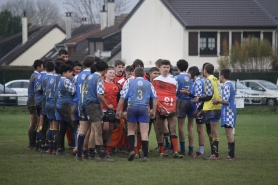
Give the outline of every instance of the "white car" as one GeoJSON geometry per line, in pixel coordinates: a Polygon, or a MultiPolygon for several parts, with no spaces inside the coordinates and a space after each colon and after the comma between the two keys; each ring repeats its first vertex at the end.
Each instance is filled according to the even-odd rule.
{"type": "MultiPolygon", "coordinates": [[[[5,86],[16,91],[17,94],[21,94],[28,95],[28,91],[29,81],[28,79],[23,79],[21,80],[14,80],[6,83],[5,86]]],[[[18,105],[27,105],[27,101],[28,97],[27,96],[25,97],[18,97],[18,105]]]]}

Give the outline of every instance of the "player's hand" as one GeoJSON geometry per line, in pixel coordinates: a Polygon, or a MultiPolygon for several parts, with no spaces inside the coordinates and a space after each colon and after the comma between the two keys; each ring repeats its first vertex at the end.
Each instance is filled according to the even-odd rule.
{"type": "Polygon", "coordinates": [[[219,104],[219,100],[218,100],[214,98],[215,99],[212,99],[213,104],[217,104],[215,105],[219,104]]]}
{"type": "Polygon", "coordinates": [[[113,105],[111,104],[109,104],[107,108],[109,109],[113,109],[113,105]]]}
{"type": "Polygon", "coordinates": [[[189,95],[191,93],[186,89],[183,88],[179,91],[183,94],[189,95]]]}
{"type": "Polygon", "coordinates": [[[198,118],[200,118],[201,117],[203,112],[201,111],[197,113],[198,118]]]}
{"type": "Polygon", "coordinates": [[[194,103],[199,103],[200,101],[199,102],[199,97],[195,97],[197,98],[194,98],[194,103]]]}
{"type": "Polygon", "coordinates": [[[122,111],[120,110],[118,111],[117,109],[116,113],[116,117],[117,119],[121,119],[121,117],[122,111]]]}
{"type": "Polygon", "coordinates": [[[122,113],[122,117],[126,119],[127,119],[127,111],[125,111],[122,113]]]}
{"type": "Polygon", "coordinates": [[[161,107],[160,108],[162,116],[163,115],[167,115],[167,113],[165,109],[161,107]]]}
{"type": "Polygon", "coordinates": [[[194,111],[193,115],[195,116],[199,113],[198,109],[195,111],[194,111]]]}
{"type": "Polygon", "coordinates": [[[150,113],[150,118],[153,119],[155,118],[155,114],[153,110],[152,109],[148,112],[150,113]]]}

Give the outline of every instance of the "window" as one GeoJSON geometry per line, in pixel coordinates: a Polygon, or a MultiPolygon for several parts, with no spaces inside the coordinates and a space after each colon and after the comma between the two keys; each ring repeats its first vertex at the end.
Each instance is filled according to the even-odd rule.
{"type": "Polygon", "coordinates": [[[9,85],[7,86],[10,88],[21,88],[21,82],[14,82],[9,85]]]}
{"type": "Polygon", "coordinates": [[[248,84],[248,88],[249,86],[252,90],[261,91],[262,91],[263,87],[262,89],[262,86],[254,82],[248,82],[247,86],[248,84]]]}
{"type": "Polygon", "coordinates": [[[28,88],[29,84],[29,82],[23,82],[23,88],[28,88]]]}
{"type": "Polygon", "coordinates": [[[200,55],[217,55],[217,32],[200,32],[200,46],[199,44],[200,51],[200,55]]]}

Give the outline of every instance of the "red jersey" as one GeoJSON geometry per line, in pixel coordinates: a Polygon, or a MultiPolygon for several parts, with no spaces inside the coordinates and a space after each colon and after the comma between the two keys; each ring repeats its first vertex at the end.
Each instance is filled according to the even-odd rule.
{"type": "MultiPolygon", "coordinates": [[[[118,105],[118,103],[117,99],[118,99],[119,87],[113,82],[109,83],[104,81],[104,97],[107,103],[108,104],[112,104],[114,108],[114,110],[116,110],[118,105]]],[[[103,104],[102,106],[102,110],[107,110],[107,109],[103,104]]]]}
{"type": "Polygon", "coordinates": [[[125,79],[124,73],[120,76],[115,75],[114,80],[115,83],[123,84],[121,83],[126,80],[125,79]]]}
{"type": "Polygon", "coordinates": [[[157,108],[156,108],[159,113],[161,113],[161,112],[160,108],[164,108],[166,110],[167,114],[174,113],[176,112],[176,92],[177,82],[174,78],[170,76],[166,77],[162,77],[161,75],[154,79],[152,83],[155,90],[157,94],[158,100],[157,104],[157,108]]]}

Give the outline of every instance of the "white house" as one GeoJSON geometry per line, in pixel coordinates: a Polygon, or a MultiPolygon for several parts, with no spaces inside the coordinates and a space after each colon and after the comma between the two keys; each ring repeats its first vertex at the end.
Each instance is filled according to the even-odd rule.
{"type": "Polygon", "coordinates": [[[185,59],[189,62],[190,66],[195,65],[201,68],[203,63],[209,62],[218,67],[217,60],[223,51],[221,45],[225,39],[230,48],[236,41],[240,43],[242,39],[252,36],[262,39],[266,39],[271,43],[273,47],[277,47],[277,33],[278,23],[277,19],[278,15],[277,11],[278,7],[278,1],[250,0],[205,0],[140,0],[126,19],[121,25],[122,43],[121,41],[122,58],[127,64],[131,64],[134,60],[138,58],[145,62],[145,67],[153,67],[156,59],[169,59],[174,67],[179,59],[185,59]]]}

